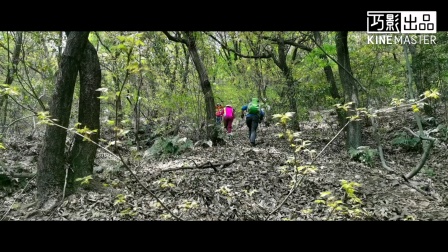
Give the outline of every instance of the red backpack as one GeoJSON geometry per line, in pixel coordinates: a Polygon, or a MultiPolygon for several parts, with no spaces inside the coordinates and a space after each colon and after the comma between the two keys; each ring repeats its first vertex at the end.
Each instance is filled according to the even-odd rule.
{"type": "Polygon", "coordinates": [[[216,107],[216,111],[215,115],[218,117],[219,117],[223,116],[224,112],[224,111],[222,106],[218,104],[216,107]]]}

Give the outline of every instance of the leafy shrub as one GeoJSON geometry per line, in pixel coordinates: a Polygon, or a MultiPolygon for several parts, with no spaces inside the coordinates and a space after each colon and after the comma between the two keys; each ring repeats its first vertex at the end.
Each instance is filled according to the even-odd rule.
{"type": "Polygon", "coordinates": [[[145,154],[151,156],[160,156],[158,155],[166,156],[177,155],[182,153],[193,146],[193,142],[189,139],[185,138],[186,137],[180,138],[179,136],[175,136],[173,137],[161,137],[157,138],[151,148],[148,149],[145,154]]]}
{"type": "Polygon", "coordinates": [[[441,124],[437,126],[438,133],[437,136],[444,141],[447,141],[448,139],[448,126],[444,124],[441,124]]]}
{"type": "Polygon", "coordinates": [[[362,162],[363,163],[371,167],[372,167],[374,163],[375,157],[378,153],[378,151],[367,146],[361,146],[356,149],[352,147],[350,147],[349,152],[350,158],[356,161],[362,162]]]}
{"type": "Polygon", "coordinates": [[[406,132],[400,132],[397,137],[392,140],[392,145],[396,145],[403,148],[404,150],[409,151],[415,151],[421,149],[422,146],[421,139],[414,136],[412,136],[412,137],[406,134],[406,132]]]}
{"type": "Polygon", "coordinates": [[[430,177],[432,177],[436,176],[435,170],[432,168],[428,167],[424,167],[422,170],[422,173],[427,176],[430,177]]]}

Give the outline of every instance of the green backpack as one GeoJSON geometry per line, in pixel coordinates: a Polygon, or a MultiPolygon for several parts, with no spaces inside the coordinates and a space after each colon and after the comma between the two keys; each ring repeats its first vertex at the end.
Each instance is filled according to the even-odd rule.
{"type": "Polygon", "coordinates": [[[259,114],[260,110],[260,106],[257,98],[252,98],[252,103],[251,101],[248,105],[248,109],[247,110],[249,114],[259,114]]]}

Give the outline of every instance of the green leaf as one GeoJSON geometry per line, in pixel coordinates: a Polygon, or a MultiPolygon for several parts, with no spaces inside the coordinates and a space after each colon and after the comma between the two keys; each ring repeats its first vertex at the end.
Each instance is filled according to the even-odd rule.
{"type": "Polygon", "coordinates": [[[324,198],[325,197],[329,195],[331,195],[331,191],[325,191],[320,193],[320,197],[324,198]]]}
{"type": "Polygon", "coordinates": [[[108,90],[108,88],[106,87],[102,87],[104,88],[99,88],[94,91],[107,92],[108,90]]]}

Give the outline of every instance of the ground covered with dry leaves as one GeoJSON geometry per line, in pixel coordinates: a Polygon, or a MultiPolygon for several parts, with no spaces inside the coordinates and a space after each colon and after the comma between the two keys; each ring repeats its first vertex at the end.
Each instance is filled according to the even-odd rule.
{"type": "MultiPolygon", "coordinates": [[[[7,150],[1,152],[0,168],[3,174],[14,175],[7,186],[0,187],[0,220],[137,220],[254,221],[377,220],[446,220],[448,216],[446,195],[448,182],[447,132],[443,131],[442,122],[426,127],[425,130],[432,130],[431,136],[439,138],[424,168],[407,183],[401,176],[416,167],[422,156],[421,150],[408,150],[391,142],[406,127],[417,130],[412,113],[396,112],[379,117],[379,129],[386,162],[396,172],[388,172],[382,166],[378,155],[372,155],[370,160],[353,160],[346,151],[344,133],[339,134],[333,115],[311,116],[310,120],[301,124],[301,132],[296,138],[311,141],[306,147],[310,152],[302,151],[296,154],[296,168],[286,160],[295,154],[285,139],[277,137],[281,130],[278,126],[261,125],[258,131],[257,144],[254,148],[249,145],[246,126],[238,119],[235,123],[233,136],[222,145],[209,147],[205,144],[199,144],[175,157],[150,157],[143,155],[129,159],[131,171],[124,168],[118,160],[99,151],[93,180],[76,194],[68,196],[50,212],[42,214],[34,209],[36,164],[39,142],[17,139],[5,143],[7,150]],[[344,189],[342,185],[344,181],[349,187],[344,189]],[[320,154],[313,162],[312,156],[320,154]]],[[[372,127],[363,126],[363,145],[377,149],[372,127]]],[[[127,151],[125,155],[129,156],[131,152],[127,151]]]]}

